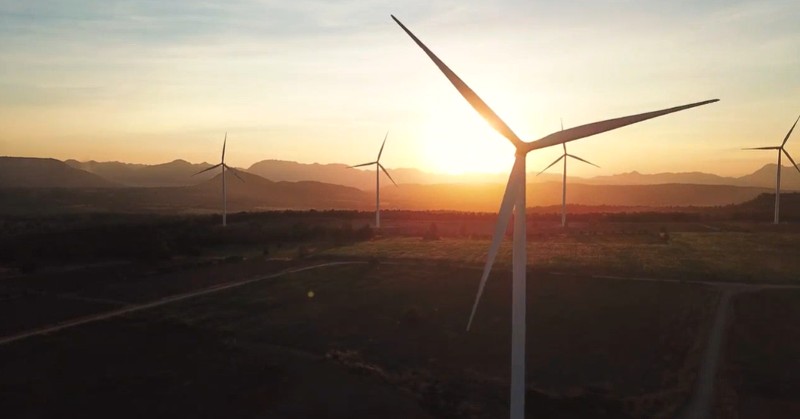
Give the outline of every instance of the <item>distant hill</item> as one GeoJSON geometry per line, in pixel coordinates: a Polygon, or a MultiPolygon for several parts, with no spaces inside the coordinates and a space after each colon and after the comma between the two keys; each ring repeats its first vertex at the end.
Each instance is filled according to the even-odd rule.
{"type": "Polygon", "coordinates": [[[54,159],[46,158],[0,157],[0,187],[5,188],[107,188],[121,186],[94,174],[71,167],[63,162],[54,159]]]}
{"type": "MultiPolygon", "coordinates": [[[[176,160],[168,163],[153,165],[133,164],[117,162],[80,162],[68,159],[67,165],[95,174],[122,185],[137,187],[186,186],[198,184],[218,174],[209,172],[192,178],[192,174],[212,166],[208,163],[193,164],[183,160],[176,160]]],[[[636,171],[611,175],[598,176],[590,178],[568,177],[568,182],[592,185],[646,185],[669,184],[725,185],[774,188],[776,164],[767,164],[754,172],[740,177],[727,177],[701,172],[688,172],[644,174],[636,171]]],[[[375,190],[375,168],[349,168],[344,164],[309,164],[279,160],[263,160],[250,166],[246,171],[274,181],[315,181],[352,187],[364,190],[375,190]]],[[[425,172],[417,169],[401,168],[388,168],[397,184],[415,184],[426,185],[472,183],[506,183],[508,173],[471,173],[455,175],[425,172]]],[[[782,191],[800,191],[800,174],[792,166],[784,166],[782,173],[782,191]]],[[[528,183],[544,183],[561,180],[557,171],[536,176],[537,171],[530,171],[528,178],[528,183]]],[[[383,179],[381,185],[390,185],[389,179],[383,179]]]]}
{"type": "Polygon", "coordinates": [[[714,185],[734,185],[737,183],[735,178],[725,177],[717,175],[700,172],[693,172],[644,174],[635,171],[631,172],[605,176],[598,176],[587,179],[574,179],[580,183],[593,184],[620,185],[643,185],[666,184],[691,184],[714,185]]]}
{"type": "MultiPolygon", "coordinates": [[[[698,172],[644,174],[635,171],[607,176],[599,176],[587,179],[571,178],[574,182],[590,184],[623,185],[648,185],[673,183],[707,185],[728,185],[771,188],[775,188],[777,164],[768,164],[750,174],[739,177],[725,177],[713,174],[698,172]]],[[[793,166],[784,166],[782,170],[782,190],[800,190],[800,173],[793,166]]]]}
{"type": "MultiPolygon", "coordinates": [[[[568,188],[567,203],[595,206],[647,207],[718,206],[741,203],[754,198],[763,193],[769,192],[768,188],[743,187],[726,185],[702,185],[680,184],[645,185],[602,185],[570,184],[568,188]]],[[[498,210],[504,187],[498,184],[450,184],[446,185],[403,185],[399,188],[387,187],[382,189],[382,205],[389,208],[425,210],[432,209],[447,209],[494,212],[498,210]]],[[[527,203],[529,207],[559,205],[561,201],[561,182],[528,183],[527,192],[527,203]]]]}
{"type": "MultiPolygon", "coordinates": [[[[220,212],[222,204],[221,195],[221,174],[198,185],[185,187],[129,188],[32,188],[0,189],[0,214],[53,214],[69,212],[104,212],[127,213],[154,212],[165,213],[220,212]]],[[[374,202],[371,194],[354,188],[317,182],[274,182],[242,171],[243,182],[232,176],[227,177],[228,212],[293,209],[297,210],[316,209],[358,209],[365,210],[371,208],[374,202]]]]}
{"type": "Polygon", "coordinates": [[[163,187],[186,186],[197,184],[213,177],[216,173],[208,172],[192,177],[192,175],[213,165],[206,163],[193,164],[179,159],[166,163],[153,165],[135,164],[116,162],[98,162],[94,161],[80,162],[68,159],[65,163],[72,167],[96,174],[114,182],[127,186],[136,187],[163,187]]]}
{"type": "MultiPolygon", "coordinates": [[[[198,185],[187,187],[133,188],[96,188],[52,189],[34,188],[0,189],[0,213],[28,214],[46,212],[157,212],[178,213],[202,211],[220,212],[221,206],[221,177],[217,176],[198,185]]],[[[676,184],[654,185],[596,185],[572,184],[568,191],[568,203],[598,207],[637,209],[722,206],[743,203],[770,191],[766,188],[741,187],[725,185],[694,185],[676,184]]],[[[230,212],[287,209],[346,209],[369,210],[374,209],[374,193],[344,186],[311,181],[291,182],[275,182],[243,172],[244,183],[233,177],[228,178],[228,207],[230,212]]],[[[497,212],[504,185],[496,184],[446,184],[442,185],[412,185],[390,186],[382,188],[382,208],[391,209],[497,212]]],[[[528,207],[546,207],[560,205],[561,185],[557,182],[528,184],[528,207]]]]}
{"type": "MultiPolygon", "coordinates": [[[[374,190],[376,183],[374,167],[366,168],[349,168],[344,164],[305,164],[292,161],[274,160],[264,160],[251,165],[246,171],[276,181],[316,181],[332,183],[353,187],[364,190],[374,190]]],[[[454,183],[489,182],[504,182],[507,174],[476,174],[456,175],[429,173],[417,169],[401,168],[387,169],[397,184],[431,184],[454,183]]],[[[392,184],[382,173],[381,185],[387,185],[392,184]]],[[[357,164],[363,162],[353,162],[357,164]]]]}
{"type": "MultiPolygon", "coordinates": [[[[690,172],[643,174],[636,171],[632,172],[588,178],[569,177],[568,182],[596,185],[647,185],[670,184],[726,185],[774,188],[776,164],[768,164],[751,174],[740,177],[727,177],[701,172],[690,172]]],[[[307,164],[278,160],[265,160],[251,165],[248,171],[272,180],[298,181],[303,180],[314,180],[350,186],[365,190],[375,190],[375,170],[348,169],[345,164],[307,164]]],[[[505,183],[508,175],[504,173],[490,174],[474,174],[453,175],[429,173],[415,169],[402,169],[388,169],[398,184],[413,184],[428,185],[458,183],[505,183]]],[[[784,166],[782,173],[782,189],[787,190],[800,190],[800,174],[792,166],[784,166]]],[[[560,176],[547,173],[537,176],[538,171],[530,171],[528,178],[528,183],[543,183],[560,180],[560,176]]]]}
{"type": "MultiPolygon", "coordinates": [[[[321,209],[362,209],[367,207],[372,195],[355,188],[339,185],[313,181],[287,182],[288,181],[275,182],[247,172],[239,172],[242,181],[229,174],[226,177],[227,194],[229,205],[240,210],[299,208],[308,209],[312,208],[321,209]]],[[[212,200],[211,208],[219,208],[221,201],[221,174],[198,185],[187,188],[193,196],[218,197],[212,200]]]]}
{"type": "MultiPolygon", "coordinates": [[[[751,174],[737,178],[737,183],[746,186],[766,186],[774,189],[776,181],[776,176],[777,164],[768,164],[751,174]]],[[[781,173],[781,186],[782,190],[800,190],[800,173],[793,166],[783,166],[781,173]]]]}

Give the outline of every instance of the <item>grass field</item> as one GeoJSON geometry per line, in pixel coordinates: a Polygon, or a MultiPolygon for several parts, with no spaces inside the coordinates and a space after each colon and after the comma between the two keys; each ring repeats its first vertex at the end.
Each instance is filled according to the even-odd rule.
{"type": "MultiPolygon", "coordinates": [[[[666,278],[758,282],[798,282],[800,269],[800,242],[793,233],[770,232],[671,232],[668,242],[661,241],[657,235],[645,233],[613,234],[591,234],[587,232],[528,238],[528,267],[538,270],[578,273],[638,275],[666,278]]],[[[484,264],[490,241],[485,239],[444,238],[440,240],[425,241],[415,237],[392,237],[327,250],[324,254],[351,257],[370,257],[391,260],[437,260],[478,264],[484,264]]],[[[511,257],[510,241],[506,239],[501,246],[497,261],[500,266],[509,265],[511,257]]]]}

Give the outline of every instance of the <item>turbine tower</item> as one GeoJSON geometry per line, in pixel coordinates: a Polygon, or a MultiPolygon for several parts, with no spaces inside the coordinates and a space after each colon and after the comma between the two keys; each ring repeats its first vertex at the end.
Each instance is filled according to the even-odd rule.
{"type": "Polygon", "coordinates": [[[376,229],[380,229],[380,172],[383,171],[396,187],[397,185],[388,172],[380,162],[381,155],[388,137],[388,130],[378,154],[376,161],[350,166],[347,168],[353,168],[374,165],[376,165],[376,222],[375,220],[376,229]]]}
{"type": "Polygon", "coordinates": [[[765,147],[745,148],[742,150],[777,150],[777,171],[775,200],[774,217],[774,224],[779,224],[780,191],[782,160],[783,153],[800,173],[800,169],[785,148],[785,146],[792,132],[800,119],[799,115],[798,118],[788,132],[780,146],[765,147]]]}
{"type": "Polygon", "coordinates": [[[223,144],[221,162],[213,166],[200,171],[192,175],[193,176],[212,170],[219,167],[221,168],[222,180],[222,204],[223,206],[222,223],[223,228],[227,225],[227,210],[226,187],[226,179],[225,175],[226,169],[241,181],[245,181],[238,175],[238,171],[229,167],[225,162],[225,154],[227,135],[226,131],[223,144]]]}
{"type": "Polygon", "coordinates": [[[516,158],[503,196],[493,237],[477,294],[466,330],[470,329],[474,315],[513,209],[514,213],[514,223],[512,253],[512,312],[510,418],[515,419],[524,419],[525,381],[525,365],[526,281],[526,220],[525,216],[526,194],[526,155],[531,151],[579,139],[671,113],[718,101],[716,99],[645,113],[588,124],[557,132],[531,142],[524,142],[493,112],[489,106],[412,33],[392,14],[392,18],[428,56],[476,111],[497,131],[509,140],[516,147],[516,158]]]}
{"type": "MultiPolygon", "coordinates": [[[[562,201],[561,222],[562,228],[566,226],[566,194],[567,172],[567,162],[568,158],[573,158],[599,168],[596,164],[590,162],[577,156],[573,155],[567,153],[566,143],[562,143],[563,149],[563,154],[540,172],[536,175],[538,176],[545,172],[548,169],[563,159],[562,189],[562,201]]],[[[563,121],[560,128],[563,132],[563,121]]]]}

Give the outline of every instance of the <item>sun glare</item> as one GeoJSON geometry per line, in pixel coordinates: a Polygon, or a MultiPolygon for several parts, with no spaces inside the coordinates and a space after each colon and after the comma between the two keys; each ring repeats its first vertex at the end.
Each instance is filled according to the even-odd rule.
{"type": "MultiPolygon", "coordinates": [[[[514,161],[514,149],[510,142],[496,132],[484,121],[477,114],[464,112],[453,112],[430,118],[424,123],[421,135],[423,146],[425,166],[436,172],[451,174],[476,173],[495,173],[508,171],[514,161]]],[[[472,112],[469,108],[463,110],[472,112]]]]}

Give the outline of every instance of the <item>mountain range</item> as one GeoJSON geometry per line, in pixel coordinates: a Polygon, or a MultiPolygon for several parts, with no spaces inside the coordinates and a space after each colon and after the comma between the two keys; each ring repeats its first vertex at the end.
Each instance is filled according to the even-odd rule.
{"type": "MultiPolygon", "coordinates": [[[[164,187],[193,185],[212,178],[216,173],[210,171],[194,177],[191,175],[211,166],[208,162],[194,164],[181,159],[167,163],[150,165],[115,162],[105,162],[66,160],[67,165],[99,176],[120,186],[141,187],[164,187]]],[[[626,173],[586,178],[568,176],[568,182],[592,185],[646,185],[669,184],[725,185],[770,188],[774,188],[776,164],[767,164],[754,172],[740,177],[728,177],[702,172],[689,172],[645,174],[634,171],[626,173]]],[[[343,164],[309,164],[279,160],[263,160],[248,167],[238,169],[275,181],[313,181],[336,184],[366,190],[375,190],[375,172],[371,170],[352,169],[343,164]]],[[[417,169],[398,168],[389,170],[395,180],[401,184],[506,183],[508,173],[487,174],[472,173],[457,175],[425,172],[417,169]]],[[[784,166],[782,174],[782,190],[800,190],[800,173],[790,166],[784,166]]],[[[561,182],[561,175],[546,173],[536,177],[532,171],[528,181],[532,183],[561,182]]]]}
{"type": "MultiPolygon", "coordinates": [[[[0,211],[19,213],[43,207],[42,203],[71,211],[217,211],[220,206],[220,172],[210,171],[195,177],[191,175],[209,167],[209,163],[193,164],[182,160],[156,165],[146,165],[115,162],[85,162],[30,158],[0,157],[0,191],[4,197],[0,205],[0,211]]],[[[340,164],[305,164],[267,159],[239,172],[244,180],[228,177],[228,202],[230,211],[269,209],[371,209],[374,205],[375,172],[352,169],[340,164]]],[[[585,179],[569,178],[568,203],[586,205],[636,207],[718,206],[741,203],[773,190],[775,165],[767,165],[751,174],[740,177],[725,177],[704,173],[677,173],[643,174],[635,172],[585,179]]],[[[412,169],[399,169],[390,171],[400,187],[382,182],[382,207],[395,209],[485,211],[494,212],[502,194],[506,175],[435,175],[412,169]]],[[[529,205],[541,207],[561,204],[560,175],[552,175],[528,184],[529,205]]],[[[792,168],[785,167],[782,190],[800,189],[800,175],[792,168]]]]}
{"type": "Polygon", "coordinates": [[[193,185],[212,178],[214,173],[206,172],[193,177],[193,175],[211,166],[209,163],[193,164],[181,159],[167,163],[150,165],[115,162],[100,162],[94,161],[80,162],[76,160],[68,160],[63,162],[70,167],[97,175],[123,186],[140,187],[165,187],[193,185]]]}

